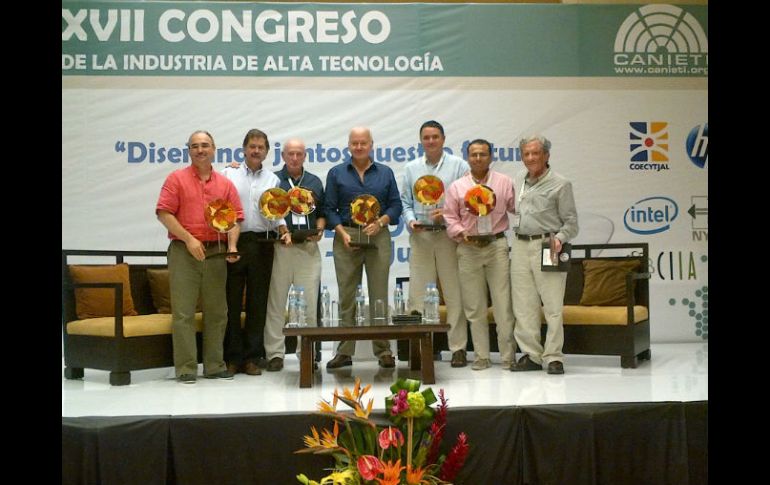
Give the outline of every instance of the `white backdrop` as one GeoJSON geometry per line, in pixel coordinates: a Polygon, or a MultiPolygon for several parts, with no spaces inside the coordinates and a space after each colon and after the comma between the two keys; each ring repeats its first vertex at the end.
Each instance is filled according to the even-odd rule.
{"type": "MultiPolygon", "coordinates": [[[[378,46],[358,40],[351,45],[289,44],[229,43],[216,39],[206,44],[187,39],[179,47],[153,36],[154,16],[174,6],[183,10],[237,8],[260,10],[265,4],[158,3],[118,2],[144,12],[144,44],[135,36],[124,42],[122,22],[105,41],[94,35],[93,18],[105,25],[113,3],[63,1],[62,108],[62,249],[166,250],[168,239],[153,210],[163,181],[171,171],[187,166],[183,150],[189,133],[200,128],[212,132],[219,150],[216,166],[220,170],[232,157],[238,158],[243,136],[251,127],[266,131],[275,150],[289,137],[303,138],[309,151],[305,168],[324,179],[330,167],[339,162],[351,126],[366,125],[373,131],[376,160],[390,165],[401,185],[402,166],[417,149],[419,125],[432,118],[446,127],[446,147],[459,154],[470,139],[485,138],[496,146],[494,169],[512,175],[523,168],[515,146],[520,135],[539,131],[552,140],[551,167],[573,181],[581,231],[574,243],[650,242],[652,339],[656,341],[682,341],[708,339],[708,178],[707,151],[702,158],[688,156],[696,147],[708,148],[708,76],[618,74],[618,62],[651,63],[652,55],[611,55],[616,36],[627,35],[622,22],[667,11],[682,16],[683,10],[670,6],[461,6],[296,4],[308,9],[381,9],[390,15],[391,37],[378,46]],[[187,73],[74,71],[70,64],[80,50],[104,53],[138,49],[168,51],[198,47],[202,50],[314,52],[324,49],[358,53],[416,50],[442,56],[443,73],[356,73],[335,77],[329,73],[187,73]],[[492,44],[452,24],[459,18],[496,25],[492,44]],[[653,162],[632,161],[640,150],[653,162]],[[533,37],[527,28],[538,25],[542,35],[533,37]],[[470,72],[495,73],[492,77],[472,76],[470,72]],[[557,39],[543,46],[541,37],[557,39]],[[84,41],[70,31],[82,30],[84,41]],[[93,12],[85,21],[84,6],[93,12]],[[566,28],[570,21],[583,28],[566,28]],[[538,73],[551,69],[549,78],[538,73]]],[[[390,227],[394,238],[394,258],[390,275],[392,288],[396,276],[408,276],[408,235],[402,225],[390,227]]],[[[322,241],[323,281],[336,294],[330,231],[322,241]]],[[[703,32],[688,58],[698,67],[708,62],[703,32]]],[[[266,161],[276,171],[282,166],[274,151],[266,161]]],[[[684,22],[698,30],[700,22],[686,13],[684,22]]],[[[687,7],[703,20],[706,8],[687,7]]]]}
{"type": "MultiPolygon", "coordinates": [[[[608,90],[596,89],[561,89],[568,80],[535,79],[528,81],[428,79],[300,81],[293,89],[271,80],[248,81],[248,89],[227,79],[215,89],[207,87],[210,81],[193,80],[178,90],[179,80],[159,82],[176,86],[129,87],[136,82],[111,81],[108,89],[92,79],[67,79],[64,83],[62,107],[62,248],[76,249],[164,250],[167,246],[166,231],[154,217],[154,207],[165,176],[185,163],[158,162],[161,149],[183,148],[189,133],[199,128],[211,131],[219,148],[236,152],[246,131],[257,127],[268,133],[273,146],[292,136],[302,137],[310,150],[320,145],[327,151],[345,149],[349,127],[359,124],[371,126],[379,158],[393,168],[400,186],[403,163],[393,155],[399,147],[416,149],[420,123],[433,118],[443,123],[447,136],[446,147],[459,154],[464,142],[482,136],[504,150],[502,158],[516,157],[515,161],[496,161],[492,167],[510,175],[524,168],[514,149],[517,140],[524,132],[541,131],[553,141],[551,166],[573,181],[581,228],[576,243],[649,241],[655,270],[659,253],[674,251],[678,274],[679,253],[686,255],[685,277],[661,279],[661,275],[652,275],[653,338],[660,340],[684,340],[696,337],[682,304],[672,305],[667,300],[684,298],[708,282],[707,241],[693,241],[691,217],[686,213],[692,196],[707,196],[707,169],[700,169],[688,160],[684,141],[691,128],[707,121],[706,91],[697,89],[608,90]],[[630,171],[630,121],[666,121],[670,140],[668,171],[630,171]],[[665,196],[676,201],[679,213],[668,231],[647,236],[635,234],[624,228],[624,212],[638,201],[651,196],[665,196]],[[694,254],[696,277],[689,276],[690,251],[694,254]],[[302,84],[320,84],[321,89],[308,89],[302,84]],[[149,162],[151,149],[155,150],[154,162],[149,162]]],[[[401,225],[392,228],[395,248],[391,278],[408,275],[408,235],[401,225]]],[[[322,242],[324,284],[336,289],[331,251],[331,233],[322,242]]],[[[324,180],[332,162],[319,162],[317,148],[305,166],[324,180]]],[[[223,167],[227,158],[221,154],[216,167],[223,167]]],[[[275,153],[265,163],[275,164],[275,153]]]]}

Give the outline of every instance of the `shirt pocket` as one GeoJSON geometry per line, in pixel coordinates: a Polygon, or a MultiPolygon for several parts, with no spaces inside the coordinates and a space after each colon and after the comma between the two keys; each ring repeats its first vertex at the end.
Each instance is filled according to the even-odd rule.
{"type": "Polygon", "coordinates": [[[532,213],[540,213],[550,211],[556,209],[556,202],[554,197],[552,197],[552,192],[550,191],[546,193],[536,193],[531,195],[533,196],[528,197],[531,210],[532,213]]]}

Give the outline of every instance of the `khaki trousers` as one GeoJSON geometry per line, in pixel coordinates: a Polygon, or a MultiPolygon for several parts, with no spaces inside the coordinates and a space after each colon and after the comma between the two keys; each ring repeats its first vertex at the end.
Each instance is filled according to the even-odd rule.
{"type": "Polygon", "coordinates": [[[481,358],[490,359],[487,293],[488,286],[498,335],[498,345],[502,362],[512,362],[515,350],[513,335],[514,317],[512,309],[510,286],[510,263],[508,252],[507,239],[503,237],[495,240],[485,247],[479,247],[463,243],[459,244],[457,249],[460,283],[464,311],[471,325],[471,335],[477,359],[481,358]]]}
{"type": "Polygon", "coordinates": [[[533,362],[546,366],[553,361],[563,361],[562,349],[564,340],[563,321],[563,303],[567,276],[567,272],[541,272],[541,261],[542,239],[529,241],[519,240],[514,237],[512,249],[511,265],[512,293],[513,303],[516,319],[515,338],[522,353],[528,354],[533,362]],[[541,301],[547,325],[545,345],[541,345],[541,319],[540,315],[541,301]]]}
{"type": "Polygon", "coordinates": [[[410,245],[409,268],[410,279],[408,303],[408,311],[416,310],[422,313],[425,290],[427,283],[439,281],[447,311],[447,323],[451,326],[447,336],[450,351],[466,350],[467,342],[467,323],[463,309],[463,304],[460,289],[458,271],[457,243],[448,237],[445,230],[434,232],[415,232],[410,235],[410,245]]]}
{"type": "MultiPolygon", "coordinates": [[[[189,252],[183,242],[174,240],[170,243],[167,258],[168,262],[172,313],[172,335],[175,372],[177,378],[183,374],[197,374],[197,354],[195,320],[195,313],[197,301],[200,294],[203,316],[203,355],[204,375],[214,374],[227,369],[223,357],[223,343],[227,322],[227,309],[225,288],[227,272],[225,259],[220,257],[197,261],[189,252]]],[[[206,250],[217,252],[217,247],[206,250]]]]}
{"type": "MultiPolygon", "coordinates": [[[[388,287],[389,271],[392,251],[391,244],[391,236],[389,230],[383,229],[375,236],[369,238],[369,242],[376,244],[376,248],[351,250],[346,248],[339,235],[335,234],[333,245],[333,254],[340,301],[340,327],[354,326],[355,312],[355,294],[357,286],[362,282],[362,274],[365,266],[366,270],[369,304],[369,322],[373,321],[374,315],[374,302],[378,299],[388,302],[388,287]]],[[[392,355],[389,341],[383,340],[372,341],[373,352],[375,356],[392,355]]],[[[337,349],[337,354],[350,356],[354,354],[356,341],[345,341],[340,343],[337,349]]],[[[353,241],[359,241],[358,229],[346,228],[353,241]]],[[[361,232],[360,242],[366,242],[366,236],[361,232]]]]}
{"type": "Polygon", "coordinates": [[[264,332],[264,342],[267,360],[277,357],[284,358],[285,354],[285,338],[282,333],[285,322],[285,313],[289,289],[290,285],[303,286],[307,308],[306,315],[307,326],[317,326],[317,310],[318,294],[321,276],[321,257],[317,242],[310,241],[288,246],[279,243],[275,245],[272,273],[268,298],[266,324],[264,332]]]}

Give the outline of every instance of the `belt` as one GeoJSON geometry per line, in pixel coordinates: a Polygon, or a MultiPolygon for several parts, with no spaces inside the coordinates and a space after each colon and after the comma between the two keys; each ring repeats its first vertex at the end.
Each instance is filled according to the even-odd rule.
{"type": "Polygon", "coordinates": [[[516,233],[515,235],[517,239],[521,240],[525,240],[529,241],[541,239],[550,237],[550,233],[542,234],[530,235],[520,234],[516,233]]]}
{"type": "Polygon", "coordinates": [[[473,240],[472,242],[475,246],[483,248],[490,244],[494,240],[506,237],[504,231],[493,235],[489,235],[489,239],[481,239],[473,240]]]}
{"type": "Polygon", "coordinates": [[[274,231],[248,231],[240,233],[239,241],[248,239],[255,240],[276,240],[280,238],[278,234],[274,231]]]}

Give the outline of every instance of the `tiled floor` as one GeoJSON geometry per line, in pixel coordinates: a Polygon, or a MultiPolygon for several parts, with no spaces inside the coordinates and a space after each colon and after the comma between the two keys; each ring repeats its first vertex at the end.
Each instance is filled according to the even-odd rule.
{"type": "MultiPolygon", "coordinates": [[[[419,378],[419,373],[409,371],[407,362],[397,362],[396,369],[381,369],[373,358],[354,360],[354,365],[331,372],[323,367],[332,356],[330,350],[324,350],[320,371],[316,372],[313,388],[299,389],[299,362],[293,354],[286,357],[284,370],[277,372],[265,372],[260,376],[237,375],[233,381],[218,381],[199,378],[195,385],[184,385],[175,381],[173,367],[132,372],[130,386],[109,386],[108,372],[86,369],[84,379],[68,381],[62,377],[62,416],[180,415],[201,414],[262,413],[314,411],[320,398],[330,399],[335,388],[352,387],[356,376],[365,384],[373,384],[369,396],[375,398],[375,409],[383,406],[383,398],[390,394],[388,388],[398,376],[419,378]]],[[[493,367],[482,371],[472,371],[470,367],[457,369],[449,367],[449,353],[444,352],[442,362],[436,362],[436,383],[431,386],[436,392],[443,387],[450,407],[507,406],[608,402],[690,401],[708,400],[708,343],[652,344],[652,361],[644,361],[637,369],[621,369],[619,357],[566,355],[564,375],[549,375],[542,371],[515,373],[501,369],[497,353],[492,355],[493,367]]]]}

